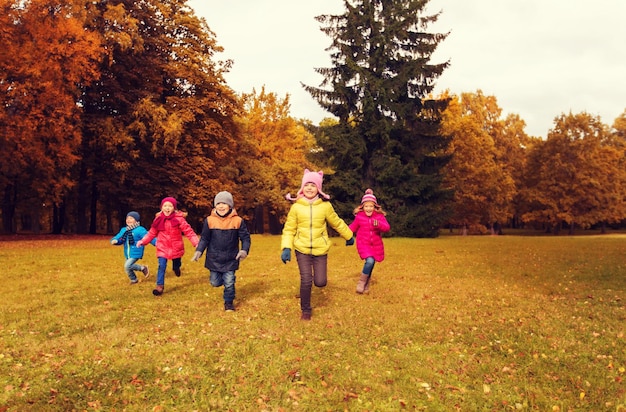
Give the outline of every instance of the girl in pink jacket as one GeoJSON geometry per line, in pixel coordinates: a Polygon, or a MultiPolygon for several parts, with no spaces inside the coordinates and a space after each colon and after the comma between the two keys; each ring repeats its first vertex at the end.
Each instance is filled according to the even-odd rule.
{"type": "Polygon", "coordinates": [[[177,203],[174,197],[166,197],[161,202],[161,210],[156,216],[148,232],[137,244],[137,246],[148,244],[155,236],[157,240],[156,250],[157,248],[158,267],[156,287],[153,291],[154,296],[158,296],[162,295],[164,288],[165,273],[168,260],[172,260],[172,265],[174,273],[178,278],[181,274],[181,259],[185,252],[183,238],[183,234],[188,238],[195,248],[199,242],[199,238],[185,218],[186,213],[177,210],[177,203]]]}
{"type": "Polygon", "coordinates": [[[361,259],[365,260],[362,272],[355,291],[360,294],[369,292],[369,284],[374,266],[376,262],[380,262],[384,260],[384,247],[382,237],[382,233],[390,231],[390,226],[385,217],[385,213],[382,209],[373,193],[372,189],[367,189],[361,200],[361,204],[354,210],[355,220],[349,225],[350,229],[354,232],[356,239],[357,250],[361,259]]]}

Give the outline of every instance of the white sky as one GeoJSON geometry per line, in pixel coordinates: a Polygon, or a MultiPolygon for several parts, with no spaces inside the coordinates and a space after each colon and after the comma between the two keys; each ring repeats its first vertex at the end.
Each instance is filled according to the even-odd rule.
{"type": "MultiPolygon", "coordinates": [[[[604,123],[611,126],[616,118],[626,110],[626,0],[431,0],[428,5],[428,12],[443,11],[439,21],[429,27],[428,32],[451,32],[447,39],[441,43],[431,62],[436,64],[450,59],[451,65],[437,82],[435,93],[448,89],[455,94],[480,90],[496,97],[503,114],[516,113],[527,123],[526,132],[531,135],[545,137],[557,115],[585,111],[593,115],[599,115],[604,123]]],[[[225,76],[227,84],[238,93],[249,93],[262,87],[282,98],[290,94],[292,117],[310,119],[316,124],[325,117],[330,117],[301,86],[299,82],[318,87],[322,79],[313,69],[319,67],[330,67],[329,53],[325,50],[332,40],[319,30],[320,24],[313,18],[319,14],[343,14],[343,0],[188,0],[198,16],[204,17],[224,51],[216,58],[234,60],[233,68],[225,76]]]]}

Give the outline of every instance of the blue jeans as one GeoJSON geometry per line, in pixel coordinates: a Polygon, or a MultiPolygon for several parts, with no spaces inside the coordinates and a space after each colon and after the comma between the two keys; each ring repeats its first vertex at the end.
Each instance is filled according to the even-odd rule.
{"type": "Polygon", "coordinates": [[[210,282],[213,287],[217,287],[224,286],[223,296],[224,302],[232,302],[235,298],[235,284],[236,278],[235,271],[220,272],[214,271],[210,271],[210,282]]]}
{"type": "Polygon", "coordinates": [[[376,263],[374,258],[373,257],[369,257],[365,259],[365,263],[363,267],[363,274],[370,276],[373,270],[375,263],[376,263]]]}
{"type": "Polygon", "coordinates": [[[128,258],[125,262],[124,266],[124,270],[125,270],[129,278],[133,282],[137,280],[137,278],[134,272],[137,271],[141,271],[144,267],[135,263],[140,259],[136,258],[128,258]]]}
{"type": "MultiPolygon", "coordinates": [[[[157,278],[156,282],[157,286],[164,286],[165,275],[167,264],[168,258],[158,257],[158,267],[157,278]]],[[[182,265],[181,258],[172,259],[172,265],[173,269],[179,269],[182,265]]]]}

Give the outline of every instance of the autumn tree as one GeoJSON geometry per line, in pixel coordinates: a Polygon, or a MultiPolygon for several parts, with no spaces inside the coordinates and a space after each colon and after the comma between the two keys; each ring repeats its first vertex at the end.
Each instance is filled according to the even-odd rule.
{"type": "Polygon", "coordinates": [[[446,100],[427,99],[437,80],[449,63],[433,64],[429,62],[437,46],[447,35],[426,32],[428,25],[436,21],[439,14],[425,14],[426,1],[409,0],[395,1],[367,0],[346,0],[344,14],[317,16],[323,30],[332,40],[330,48],[332,67],[315,69],[325,78],[319,87],[303,86],[322,107],[338,119],[337,123],[326,128],[322,135],[329,137],[319,142],[325,164],[329,165],[332,173],[326,180],[327,191],[334,196],[338,212],[347,218],[366,187],[371,187],[379,199],[392,214],[394,234],[419,237],[437,236],[439,227],[445,220],[449,192],[441,188],[441,170],[449,159],[443,153],[450,141],[439,132],[441,114],[447,104],[446,100]]]}
{"type": "Polygon", "coordinates": [[[525,171],[525,183],[524,196],[528,210],[522,217],[525,221],[543,224],[550,230],[558,233],[562,224],[568,225],[571,233],[576,225],[585,229],[599,222],[618,222],[624,218],[624,196],[623,141],[616,140],[609,132],[608,127],[601,122],[599,117],[584,113],[561,115],[555,119],[555,126],[548,134],[546,141],[535,143],[530,150],[525,171]]]}
{"type": "Polygon", "coordinates": [[[522,224],[521,220],[522,208],[521,192],[523,185],[523,172],[526,160],[527,149],[531,144],[533,138],[527,135],[525,131],[526,123],[516,114],[509,114],[500,122],[501,127],[492,134],[496,150],[496,163],[502,168],[504,173],[511,177],[515,186],[511,206],[512,215],[510,221],[511,227],[518,227],[522,224]]]}
{"type": "Polygon", "coordinates": [[[176,196],[182,206],[191,211],[198,221],[211,209],[212,196],[224,186],[232,186],[237,170],[232,161],[238,151],[238,136],[234,118],[240,109],[236,94],[225,84],[223,76],[230,66],[230,62],[215,61],[215,54],[222,50],[205,21],[197,18],[183,0],[156,0],[140,2],[127,1],[94,1],[89,9],[93,30],[102,34],[108,54],[100,67],[102,74],[100,82],[84,86],[83,140],[77,190],[75,194],[78,216],[90,216],[89,229],[83,221],[78,230],[95,232],[98,210],[115,211],[121,220],[130,207],[144,211],[154,211],[160,198],[167,195],[176,196]]]}
{"type": "Polygon", "coordinates": [[[626,140],[626,110],[620,114],[614,121],[613,126],[612,124],[612,129],[614,136],[621,139],[626,140]]]}
{"type": "Polygon", "coordinates": [[[494,223],[504,224],[513,214],[512,201],[515,194],[515,183],[512,174],[513,163],[507,170],[508,161],[518,161],[514,154],[506,154],[510,150],[519,150],[519,140],[507,139],[506,125],[501,118],[501,111],[494,96],[486,96],[479,91],[475,93],[466,93],[453,97],[444,114],[444,132],[452,137],[450,148],[452,159],[445,170],[445,184],[454,191],[453,213],[450,223],[461,227],[464,234],[470,231],[483,232],[486,226],[494,233],[494,223]]]}
{"type": "Polygon", "coordinates": [[[15,231],[15,209],[21,203],[23,214],[32,219],[34,232],[38,231],[39,212],[44,204],[58,208],[72,184],[71,170],[79,158],[78,149],[81,142],[79,123],[80,106],[78,105],[79,91],[77,84],[90,82],[98,77],[97,64],[101,56],[99,37],[93,33],[84,30],[84,10],[86,2],[77,0],[62,2],[46,0],[34,0],[27,2],[3,1],[0,20],[3,46],[0,52],[0,145],[0,188],[3,193],[2,211],[4,232],[15,231]]]}
{"type": "Polygon", "coordinates": [[[313,137],[307,130],[304,123],[290,116],[290,104],[288,95],[284,98],[279,98],[275,93],[267,92],[264,86],[258,93],[255,89],[251,94],[242,94],[243,113],[238,119],[242,137],[241,148],[242,155],[238,157],[237,164],[240,170],[237,190],[240,194],[241,204],[246,206],[251,230],[261,234],[267,230],[271,233],[279,233],[291,203],[286,201],[285,196],[289,190],[297,190],[301,183],[301,176],[305,167],[312,167],[306,157],[314,142],[313,137]]]}

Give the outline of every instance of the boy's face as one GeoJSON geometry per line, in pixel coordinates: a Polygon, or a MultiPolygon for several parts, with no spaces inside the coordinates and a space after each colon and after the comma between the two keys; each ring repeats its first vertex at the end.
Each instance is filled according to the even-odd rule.
{"type": "Polygon", "coordinates": [[[368,201],[363,204],[363,210],[367,216],[371,216],[372,215],[375,208],[374,203],[369,201],[368,201]]]}
{"type": "Polygon", "coordinates": [[[309,182],[304,184],[303,190],[302,190],[304,195],[307,199],[311,199],[318,195],[318,191],[317,187],[313,182],[309,182]]]}
{"type": "Polygon", "coordinates": [[[174,210],[174,207],[172,203],[167,201],[165,202],[164,202],[161,208],[162,211],[165,216],[167,216],[171,215],[174,210]]]}
{"type": "Polygon", "coordinates": [[[220,202],[219,204],[218,202],[215,206],[216,211],[221,215],[224,215],[229,211],[230,207],[228,204],[220,202]]]}
{"type": "Polygon", "coordinates": [[[126,219],[126,225],[129,226],[134,224],[137,223],[137,222],[134,217],[130,216],[127,216],[126,219]]]}

